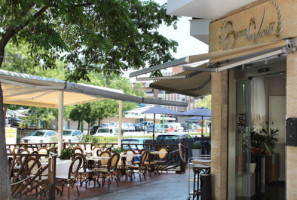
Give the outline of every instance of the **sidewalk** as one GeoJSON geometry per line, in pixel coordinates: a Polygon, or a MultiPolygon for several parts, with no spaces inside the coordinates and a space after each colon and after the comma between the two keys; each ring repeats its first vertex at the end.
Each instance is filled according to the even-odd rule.
{"type": "Polygon", "coordinates": [[[158,200],[186,200],[187,198],[188,189],[187,174],[181,174],[168,179],[150,182],[143,184],[137,185],[133,187],[126,188],[122,190],[118,190],[108,193],[100,195],[90,198],[85,198],[85,200],[127,200],[125,199],[134,200],[158,200]]]}

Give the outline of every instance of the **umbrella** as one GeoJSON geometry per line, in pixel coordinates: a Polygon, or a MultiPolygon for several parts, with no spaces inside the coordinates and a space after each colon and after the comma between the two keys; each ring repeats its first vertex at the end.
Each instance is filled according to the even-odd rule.
{"type": "Polygon", "coordinates": [[[202,136],[203,134],[203,120],[206,119],[210,119],[211,117],[211,110],[207,108],[199,108],[191,110],[181,113],[180,115],[185,116],[195,116],[189,119],[192,120],[198,120],[202,119],[202,136]]]}
{"type": "Polygon", "coordinates": [[[153,106],[146,110],[147,111],[142,112],[142,114],[149,113],[150,113],[154,114],[154,119],[153,134],[153,141],[154,143],[155,129],[155,114],[160,114],[173,115],[180,115],[180,112],[177,112],[173,110],[169,109],[165,107],[157,106],[153,106]]]}

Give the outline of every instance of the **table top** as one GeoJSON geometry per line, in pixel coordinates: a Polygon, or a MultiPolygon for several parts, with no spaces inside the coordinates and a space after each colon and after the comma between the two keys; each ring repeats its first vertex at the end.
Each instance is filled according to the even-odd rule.
{"type": "Polygon", "coordinates": [[[110,157],[86,157],[86,160],[90,160],[97,161],[110,159],[110,157]]]}

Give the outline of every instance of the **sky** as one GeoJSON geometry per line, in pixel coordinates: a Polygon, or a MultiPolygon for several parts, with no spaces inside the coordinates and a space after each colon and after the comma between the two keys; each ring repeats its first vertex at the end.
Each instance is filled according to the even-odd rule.
{"type": "MultiPolygon", "coordinates": [[[[169,39],[170,39],[174,40],[178,42],[177,52],[176,53],[172,52],[173,57],[176,59],[191,55],[205,53],[209,52],[208,51],[208,45],[191,36],[190,33],[190,22],[191,18],[187,17],[180,17],[178,22],[177,23],[177,29],[174,29],[172,25],[172,27],[168,27],[164,25],[161,26],[158,30],[161,34],[169,39]]],[[[167,0],[154,0],[161,5],[168,2],[167,1],[167,0]]],[[[129,76],[130,71],[129,71],[125,73],[125,76],[129,76]]],[[[131,81],[134,82],[134,79],[131,81]]]]}

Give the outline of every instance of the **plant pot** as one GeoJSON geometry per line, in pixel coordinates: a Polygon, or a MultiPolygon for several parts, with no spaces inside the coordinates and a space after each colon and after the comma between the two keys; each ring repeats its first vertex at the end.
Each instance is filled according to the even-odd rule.
{"type": "Polygon", "coordinates": [[[201,156],[202,149],[192,149],[192,157],[197,157],[201,156]]]}

